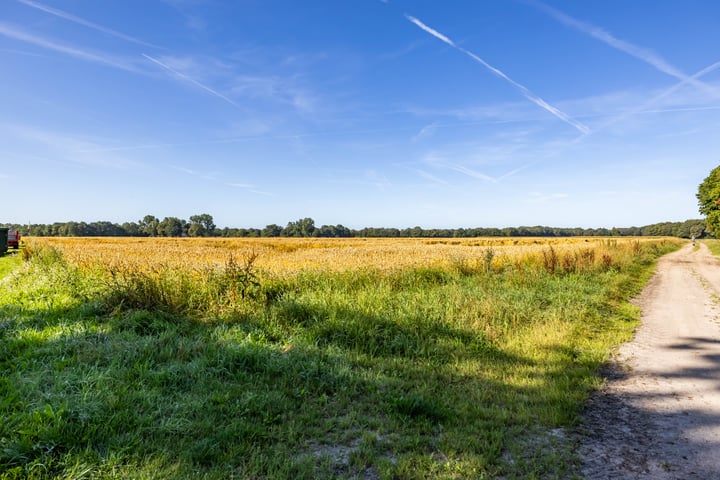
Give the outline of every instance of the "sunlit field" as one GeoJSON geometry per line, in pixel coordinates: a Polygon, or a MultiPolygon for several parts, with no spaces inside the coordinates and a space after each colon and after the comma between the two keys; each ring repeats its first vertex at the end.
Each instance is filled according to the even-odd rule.
{"type": "Polygon", "coordinates": [[[429,267],[450,268],[462,265],[472,268],[489,265],[496,268],[542,259],[543,252],[549,253],[550,246],[566,266],[577,265],[576,257],[585,255],[584,266],[589,268],[604,262],[622,261],[624,256],[646,243],[657,243],[654,238],[517,238],[428,239],[411,238],[403,239],[364,238],[334,239],[300,238],[257,238],[253,239],[189,238],[68,238],[47,237],[30,239],[31,244],[49,245],[59,248],[68,260],[85,267],[98,264],[108,266],[130,266],[140,269],[155,265],[193,268],[224,265],[231,256],[237,260],[256,254],[255,266],[265,271],[280,274],[309,270],[320,271],[375,270],[389,271],[413,267],[429,267]]]}
{"type": "Polygon", "coordinates": [[[0,479],[115,478],[367,479],[570,478],[577,474],[571,432],[589,394],[603,384],[597,372],[618,344],[630,338],[638,320],[638,310],[627,302],[646,282],[658,257],[679,247],[684,241],[663,238],[479,239],[296,239],[29,238],[21,253],[0,259],[0,433],[0,479]]]}

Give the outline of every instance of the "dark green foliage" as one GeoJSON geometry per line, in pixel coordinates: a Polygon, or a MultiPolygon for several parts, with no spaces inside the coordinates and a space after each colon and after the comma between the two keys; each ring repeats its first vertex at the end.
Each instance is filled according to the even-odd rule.
{"type": "Polygon", "coordinates": [[[699,186],[697,195],[699,207],[699,211],[706,216],[707,228],[717,235],[720,231],[720,166],[713,169],[710,173],[699,186]]]}
{"type": "Polygon", "coordinates": [[[288,223],[281,233],[282,236],[291,237],[310,237],[314,236],[316,229],[314,221],[312,218],[305,218],[292,222],[288,223]]]}
{"type": "Polygon", "coordinates": [[[279,237],[284,229],[280,226],[275,224],[268,224],[261,232],[261,237],[279,237]]]}
{"type": "Polygon", "coordinates": [[[182,235],[187,229],[187,223],[186,221],[176,217],[166,217],[158,224],[158,235],[168,237],[178,237],[182,235]]]}
{"type": "Polygon", "coordinates": [[[198,215],[194,215],[190,217],[190,223],[188,229],[188,235],[192,237],[205,237],[214,235],[216,227],[212,216],[208,214],[202,214],[198,215]]]}

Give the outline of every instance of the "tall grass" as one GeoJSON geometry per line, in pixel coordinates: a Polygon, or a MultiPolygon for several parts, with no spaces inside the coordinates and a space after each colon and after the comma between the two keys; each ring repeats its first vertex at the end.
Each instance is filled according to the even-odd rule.
{"type": "Polygon", "coordinates": [[[118,308],[147,309],[159,309],[167,312],[180,314],[193,313],[220,313],[228,309],[235,311],[244,304],[245,300],[257,296],[260,285],[254,266],[256,255],[252,254],[246,256],[240,261],[230,254],[225,264],[219,268],[207,266],[196,268],[182,268],[163,265],[153,265],[146,269],[138,269],[129,265],[93,268],[93,273],[99,277],[98,281],[106,287],[106,302],[118,308]]]}
{"type": "Polygon", "coordinates": [[[573,473],[572,445],[556,432],[572,426],[589,391],[601,384],[596,372],[614,345],[630,337],[638,313],[625,302],[648,276],[654,259],[678,245],[661,241],[580,246],[570,249],[555,245],[523,255],[503,255],[485,246],[473,257],[459,257],[445,265],[322,271],[315,269],[279,273],[259,268],[257,258],[234,256],[221,265],[188,267],[156,264],[134,269],[96,263],[80,267],[56,250],[31,247],[26,265],[3,281],[0,295],[0,478],[493,478],[559,478],[573,473]]]}

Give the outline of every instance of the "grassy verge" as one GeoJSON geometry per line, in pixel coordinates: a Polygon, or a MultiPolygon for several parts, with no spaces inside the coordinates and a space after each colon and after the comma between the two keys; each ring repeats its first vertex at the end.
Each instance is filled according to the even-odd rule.
{"type": "Polygon", "coordinates": [[[22,258],[20,254],[13,252],[4,255],[0,255],[0,278],[7,276],[11,271],[17,268],[21,265],[22,260],[20,259],[22,258]]]}
{"type": "Polygon", "coordinates": [[[709,248],[711,252],[713,255],[720,256],[720,240],[712,239],[710,240],[703,240],[702,242],[706,244],[709,248]]]}
{"type": "Polygon", "coordinates": [[[81,272],[53,252],[36,252],[22,270],[3,279],[0,292],[0,478],[495,478],[560,478],[573,472],[571,447],[562,435],[562,428],[573,424],[589,392],[600,384],[595,374],[613,346],[629,338],[637,320],[637,311],[626,302],[646,281],[656,257],[677,247],[669,243],[647,243],[621,262],[610,259],[593,269],[564,268],[548,250],[543,261],[497,268],[409,269],[392,272],[303,273],[281,278],[256,277],[249,265],[230,262],[223,271],[194,274],[159,271],[146,275],[129,272],[81,272]]]}

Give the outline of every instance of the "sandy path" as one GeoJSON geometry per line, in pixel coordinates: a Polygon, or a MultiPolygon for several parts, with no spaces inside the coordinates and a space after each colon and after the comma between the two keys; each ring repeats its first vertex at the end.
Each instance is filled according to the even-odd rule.
{"type": "Polygon", "coordinates": [[[638,329],[635,339],[621,348],[604,390],[592,398],[582,425],[579,451],[583,460],[582,474],[589,479],[720,479],[720,327],[717,322],[720,317],[720,261],[713,257],[704,244],[696,251],[691,244],[659,260],[657,272],[636,302],[642,308],[642,326],[638,329]]]}

